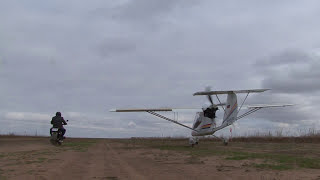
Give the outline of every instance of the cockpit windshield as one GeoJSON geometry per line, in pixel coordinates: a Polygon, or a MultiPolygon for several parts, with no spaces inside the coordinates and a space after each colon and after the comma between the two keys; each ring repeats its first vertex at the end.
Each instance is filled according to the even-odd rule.
{"type": "Polygon", "coordinates": [[[202,118],[201,117],[201,113],[204,113],[202,112],[198,112],[195,117],[195,120],[193,125],[193,129],[195,129],[200,125],[202,118]]]}

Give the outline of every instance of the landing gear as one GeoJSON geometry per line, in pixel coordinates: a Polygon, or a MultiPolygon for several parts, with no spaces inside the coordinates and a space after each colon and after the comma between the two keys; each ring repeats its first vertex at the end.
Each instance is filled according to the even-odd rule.
{"type": "Polygon", "coordinates": [[[214,137],[223,141],[223,145],[227,146],[229,141],[229,139],[228,138],[218,137],[214,135],[211,135],[214,137]]]}
{"type": "Polygon", "coordinates": [[[189,143],[193,149],[194,146],[199,144],[199,139],[196,137],[190,137],[189,139],[189,143]]]}
{"type": "Polygon", "coordinates": [[[224,139],[223,142],[223,143],[226,147],[228,144],[228,139],[224,139]]]}

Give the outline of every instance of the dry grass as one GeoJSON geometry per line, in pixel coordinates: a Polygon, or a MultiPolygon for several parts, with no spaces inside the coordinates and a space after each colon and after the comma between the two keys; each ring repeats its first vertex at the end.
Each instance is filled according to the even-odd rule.
{"type": "Polygon", "coordinates": [[[259,132],[254,135],[246,136],[241,136],[230,139],[235,142],[261,142],[268,143],[266,142],[286,143],[320,143],[320,132],[313,129],[310,129],[306,132],[302,133],[300,132],[301,136],[284,136],[282,130],[276,131],[274,134],[270,132],[264,134],[259,132]]]}

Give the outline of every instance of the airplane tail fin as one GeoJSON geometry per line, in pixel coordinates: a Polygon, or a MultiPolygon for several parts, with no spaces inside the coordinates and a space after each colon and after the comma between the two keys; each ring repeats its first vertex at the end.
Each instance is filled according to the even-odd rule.
{"type": "Polygon", "coordinates": [[[225,124],[226,123],[230,125],[231,124],[237,119],[238,109],[237,98],[236,94],[232,92],[233,93],[229,93],[227,97],[227,100],[225,108],[225,113],[223,119],[223,123],[221,124],[225,124]]]}

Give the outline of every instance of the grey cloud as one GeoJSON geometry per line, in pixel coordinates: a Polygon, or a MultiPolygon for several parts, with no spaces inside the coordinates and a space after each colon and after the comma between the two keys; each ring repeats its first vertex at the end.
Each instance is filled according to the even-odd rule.
{"type": "Polygon", "coordinates": [[[317,113],[317,108],[316,104],[320,103],[319,93],[320,95],[320,87],[318,83],[319,71],[317,70],[320,66],[319,62],[320,58],[313,50],[299,50],[287,50],[264,58],[257,61],[254,66],[256,73],[259,73],[258,77],[262,80],[262,87],[272,89],[271,91],[262,95],[256,95],[254,99],[248,101],[254,104],[261,102],[269,104],[278,103],[288,103],[295,104],[295,106],[281,109],[269,109],[261,110],[247,118],[250,119],[266,119],[264,120],[280,123],[286,123],[297,129],[312,127],[320,117],[319,113],[317,113]]]}
{"type": "Polygon", "coordinates": [[[162,14],[170,13],[175,7],[190,5],[193,3],[187,1],[173,0],[164,0],[160,1],[154,0],[139,0],[137,1],[129,1],[128,3],[118,6],[117,7],[113,9],[114,15],[113,13],[113,18],[117,18],[132,21],[138,21],[143,22],[151,20],[162,14]]]}
{"type": "Polygon", "coordinates": [[[262,86],[265,87],[272,88],[273,92],[284,93],[314,93],[320,91],[320,85],[318,82],[320,75],[319,67],[320,69],[320,56],[314,56],[309,53],[305,52],[297,51],[289,51],[270,57],[263,61],[259,61],[255,64],[259,71],[264,73],[265,77],[262,82],[262,86]]]}
{"type": "Polygon", "coordinates": [[[287,50],[287,51],[279,53],[278,54],[267,57],[263,60],[257,61],[255,65],[259,67],[263,67],[270,68],[275,67],[281,65],[286,65],[291,64],[289,65],[299,64],[303,65],[305,63],[309,63],[312,61],[312,57],[305,52],[304,52],[300,50],[287,50]]]}
{"type": "Polygon", "coordinates": [[[137,48],[136,47],[134,43],[126,42],[125,38],[117,38],[119,39],[112,38],[114,39],[110,38],[102,41],[101,44],[98,45],[97,50],[98,48],[98,53],[103,57],[109,57],[115,54],[115,55],[119,55],[132,52],[133,51],[137,48]]]}
{"type": "MultiPolygon", "coordinates": [[[[308,109],[289,110],[289,113],[274,111],[273,116],[267,111],[252,117],[270,122],[276,127],[276,119],[286,122],[292,118],[296,124],[303,119],[310,120],[314,110],[311,104],[318,104],[317,98],[308,92],[305,92],[293,83],[297,80],[302,85],[307,86],[315,93],[317,86],[310,83],[318,76],[318,59],[313,60],[303,52],[320,44],[317,37],[320,28],[317,17],[318,13],[315,2],[306,3],[287,1],[274,3],[266,2],[223,2],[203,1],[199,2],[183,1],[94,1],[87,2],[71,1],[40,2],[26,1],[22,4],[1,2],[0,57],[5,62],[0,66],[1,98],[0,108],[5,112],[25,112],[50,114],[58,110],[64,112],[79,112],[86,115],[69,118],[75,120],[70,125],[70,133],[75,136],[82,135],[76,131],[86,132],[92,136],[107,137],[144,136],[161,135],[160,129],[165,134],[178,134],[188,135],[189,131],[147,114],[111,114],[107,110],[116,107],[200,107],[207,100],[202,97],[193,97],[192,93],[201,90],[209,84],[216,90],[256,88],[264,87],[271,88],[277,96],[253,97],[258,103],[271,102],[271,97],[276,97],[278,101],[286,102],[296,99],[301,102],[305,95],[312,96],[304,106],[308,109]],[[274,54],[289,48],[295,48],[302,51],[274,54]],[[134,129],[126,129],[131,120],[137,125],[134,129]],[[269,57],[277,60],[270,62],[262,57],[269,57]],[[289,93],[285,87],[294,87],[289,93]]],[[[181,115],[181,122],[189,123],[193,120],[194,114],[181,115]]],[[[12,131],[22,131],[23,126],[15,127],[12,121],[12,131]]],[[[251,127],[266,124],[254,122],[251,127]]],[[[44,134],[48,132],[45,126],[44,134]]]]}

